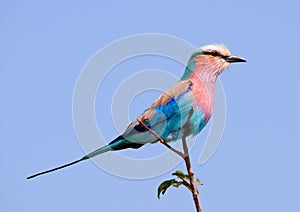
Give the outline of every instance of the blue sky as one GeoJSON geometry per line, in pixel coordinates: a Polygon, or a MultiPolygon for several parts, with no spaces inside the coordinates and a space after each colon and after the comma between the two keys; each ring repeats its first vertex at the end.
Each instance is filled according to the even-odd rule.
{"type": "MultiPolygon", "coordinates": [[[[84,154],[78,142],[73,124],[72,111],[73,92],[80,72],[91,56],[101,48],[119,38],[139,33],[164,33],[179,37],[196,46],[201,46],[208,43],[224,43],[232,52],[249,60],[246,64],[235,64],[220,77],[226,94],[227,114],[225,131],[220,146],[210,161],[201,167],[198,163],[199,155],[206,131],[199,137],[191,155],[195,173],[205,185],[200,188],[200,199],[204,211],[299,211],[300,189],[299,148],[300,148],[298,131],[300,114],[299,87],[299,60],[300,42],[299,19],[299,2],[295,0],[265,2],[256,0],[244,2],[243,1],[186,1],[182,3],[171,1],[154,1],[143,3],[139,1],[101,3],[97,1],[86,1],[81,3],[72,1],[0,1],[0,58],[1,132],[0,136],[2,148],[1,154],[0,211],[124,211],[194,211],[194,206],[190,194],[182,188],[169,190],[159,201],[156,197],[156,190],[159,183],[166,179],[170,178],[171,172],[145,180],[132,180],[113,176],[102,170],[89,161],[77,165],[68,169],[29,181],[25,179],[28,175],[78,158],[84,154]]],[[[144,65],[141,59],[117,68],[128,68],[128,74],[147,68],[164,68],[179,78],[183,67],[169,61],[150,58],[144,65]]],[[[108,141],[116,136],[116,130],[108,116],[110,112],[105,101],[102,111],[101,104],[96,98],[96,106],[97,124],[104,125],[105,137],[108,141]]],[[[130,119],[139,114],[156,98],[158,92],[148,92],[137,98],[129,112],[130,119]]],[[[163,148],[158,144],[145,148],[148,150],[162,152],[163,148]]],[[[173,170],[185,168],[182,164],[173,170]]],[[[111,97],[108,93],[106,99],[110,101],[111,97]]],[[[122,80],[121,75],[115,81],[122,80]]]]}

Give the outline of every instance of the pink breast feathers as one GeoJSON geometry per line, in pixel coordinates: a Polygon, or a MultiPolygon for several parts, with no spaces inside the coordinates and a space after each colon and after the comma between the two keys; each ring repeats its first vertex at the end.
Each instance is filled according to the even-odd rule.
{"type": "Polygon", "coordinates": [[[191,88],[193,97],[198,107],[203,113],[205,122],[208,122],[212,114],[213,110],[214,95],[214,91],[215,83],[209,82],[205,82],[205,83],[204,83],[195,73],[191,74],[190,79],[192,83],[192,87],[191,88]]]}

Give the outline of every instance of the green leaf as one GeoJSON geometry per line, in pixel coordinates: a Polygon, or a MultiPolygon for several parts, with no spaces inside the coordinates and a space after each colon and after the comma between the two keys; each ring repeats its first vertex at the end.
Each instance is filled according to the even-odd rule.
{"type": "Polygon", "coordinates": [[[200,182],[199,178],[197,178],[196,181],[196,185],[201,185],[202,186],[204,184],[200,182]]]}
{"type": "Polygon", "coordinates": [[[182,181],[180,182],[175,182],[171,185],[176,188],[177,188],[182,185],[184,185],[182,181]]]}
{"type": "Polygon", "coordinates": [[[163,196],[166,191],[170,186],[175,184],[176,183],[178,182],[174,179],[170,179],[172,180],[167,180],[161,183],[158,188],[158,193],[157,195],[159,200],[160,198],[160,194],[163,194],[163,196]]]}
{"type": "MultiPolygon", "coordinates": [[[[159,200],[160,198],[160,194],[162,194],[164,195],[167,189],[171,186],[175,187],[176,188],[181,187],[179,186],[184,185],[187,189],[191,191],[191,186],[189,182],[190,179],[188,174],[186,174],[183,172],[179,170],[178,170],[171,174],[174,176],[178,177],[181,181],[177,181],[176,179],[167,180],[161,183],[158,188],[158,192],[157,195],[159,200]]],[[[203,185],[198,178],[195,180],[195,184],[198,185],[203,185]]],[[[198,188],[197,190],[197,194],[199,194],[198,188]]]]}
{"type": "Polygon", "coordinates": [[[176,170],[176,172],[172,173],[173,176],[177,176],[178,178],[185,179],[189,180],[189,178],[190,180],[189,175],[185,174],[181,171],[180,170],[176,170]]]}

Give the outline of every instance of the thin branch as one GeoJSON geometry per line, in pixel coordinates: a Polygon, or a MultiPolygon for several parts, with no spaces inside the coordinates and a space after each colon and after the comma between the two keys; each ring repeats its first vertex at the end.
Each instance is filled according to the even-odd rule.
{"type": "Polygon", "coordinates": [[[185,157],[185,155],[181,152],[177,150],[172,147],[167,143],[154,131],[150,128],[144,124],[144,122],[138,119],[137,120],[142,126],[143,127],[149,131],[151,133],[164,145],[172,151],[179,155],[180,156],[184,159],[185,157]]]}
{"type": "Polygon", "coordinates": [[[167,143],[154,131],[144,124],[144,122],[138,119],[137,120],[139,123],[140,124],[151,133],[164,145],[169,149],[177,154],[183,158],[185,162],[189,177],[190,181],[190,183],[184,181],[182,182],[185,184],[184,182],[186,182],[186,185],[191,188],[191,190],[193,198],[197,212],[202,212],[198,198],[198,190],[195,183],[194,177],[194,173],[191,167],[191,163],[190,161],[188,148],[185,137],[182,138],[182,141],[184,153],[181,152],[177,150],[172,147],[167,143]]]}
{"type": "Polygon", "coordinates": [[[182,141],[184,152],[184,153],[186,156],[184,159],[188,173],[190,181],[191,190],[192,192],[193,198],[197,212],[202,212],[199,201],[198,196],[198,190],[195,183],[194,177],[194,173],[191,167],[191,164],[189,156],[188,147],[186,141],[186,140],[183,136],[182,141]]]}
{"type": "Polygon", "coordinates": [[[188,182],[184,179],[183,178],[181,179],[183,184],[184,185],[191,190],[191,186],[189,182],[188,182]]]}

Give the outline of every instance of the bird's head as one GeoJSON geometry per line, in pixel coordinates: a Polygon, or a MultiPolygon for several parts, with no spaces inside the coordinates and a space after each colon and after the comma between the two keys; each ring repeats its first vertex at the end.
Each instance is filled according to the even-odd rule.
{"type": "Polygon", "coordinates": [[[243,62],[247,61],[243,58],[237,56],[231,55],[230,50],[229,52],[228,48],[223,45],[215,44],[209,44],[211,45],[206,45],[198,49],[192,54],[187,66],[185,76],[183,77],[187,77],[189,76],[186,76],[191,74],[191,72],[195,72],[198,76],[200,74],[212,75],[216,76],[216,77],[226,69],[228,68],[231,63],[243,62]]]}
{"type": "Polygon", "coordinates": [[[223,45],[206,45],[201,48],[200,51],[196,52],[195,59],[196,66],[201,64],[202,63],[209,63],[214,66],[219,66],[222,71],[229,67],[230,63],[242,62],[246,62],[247,61],[243,58],[237,56],[231,55],[231,54],[227,47],[223,45]]]}

